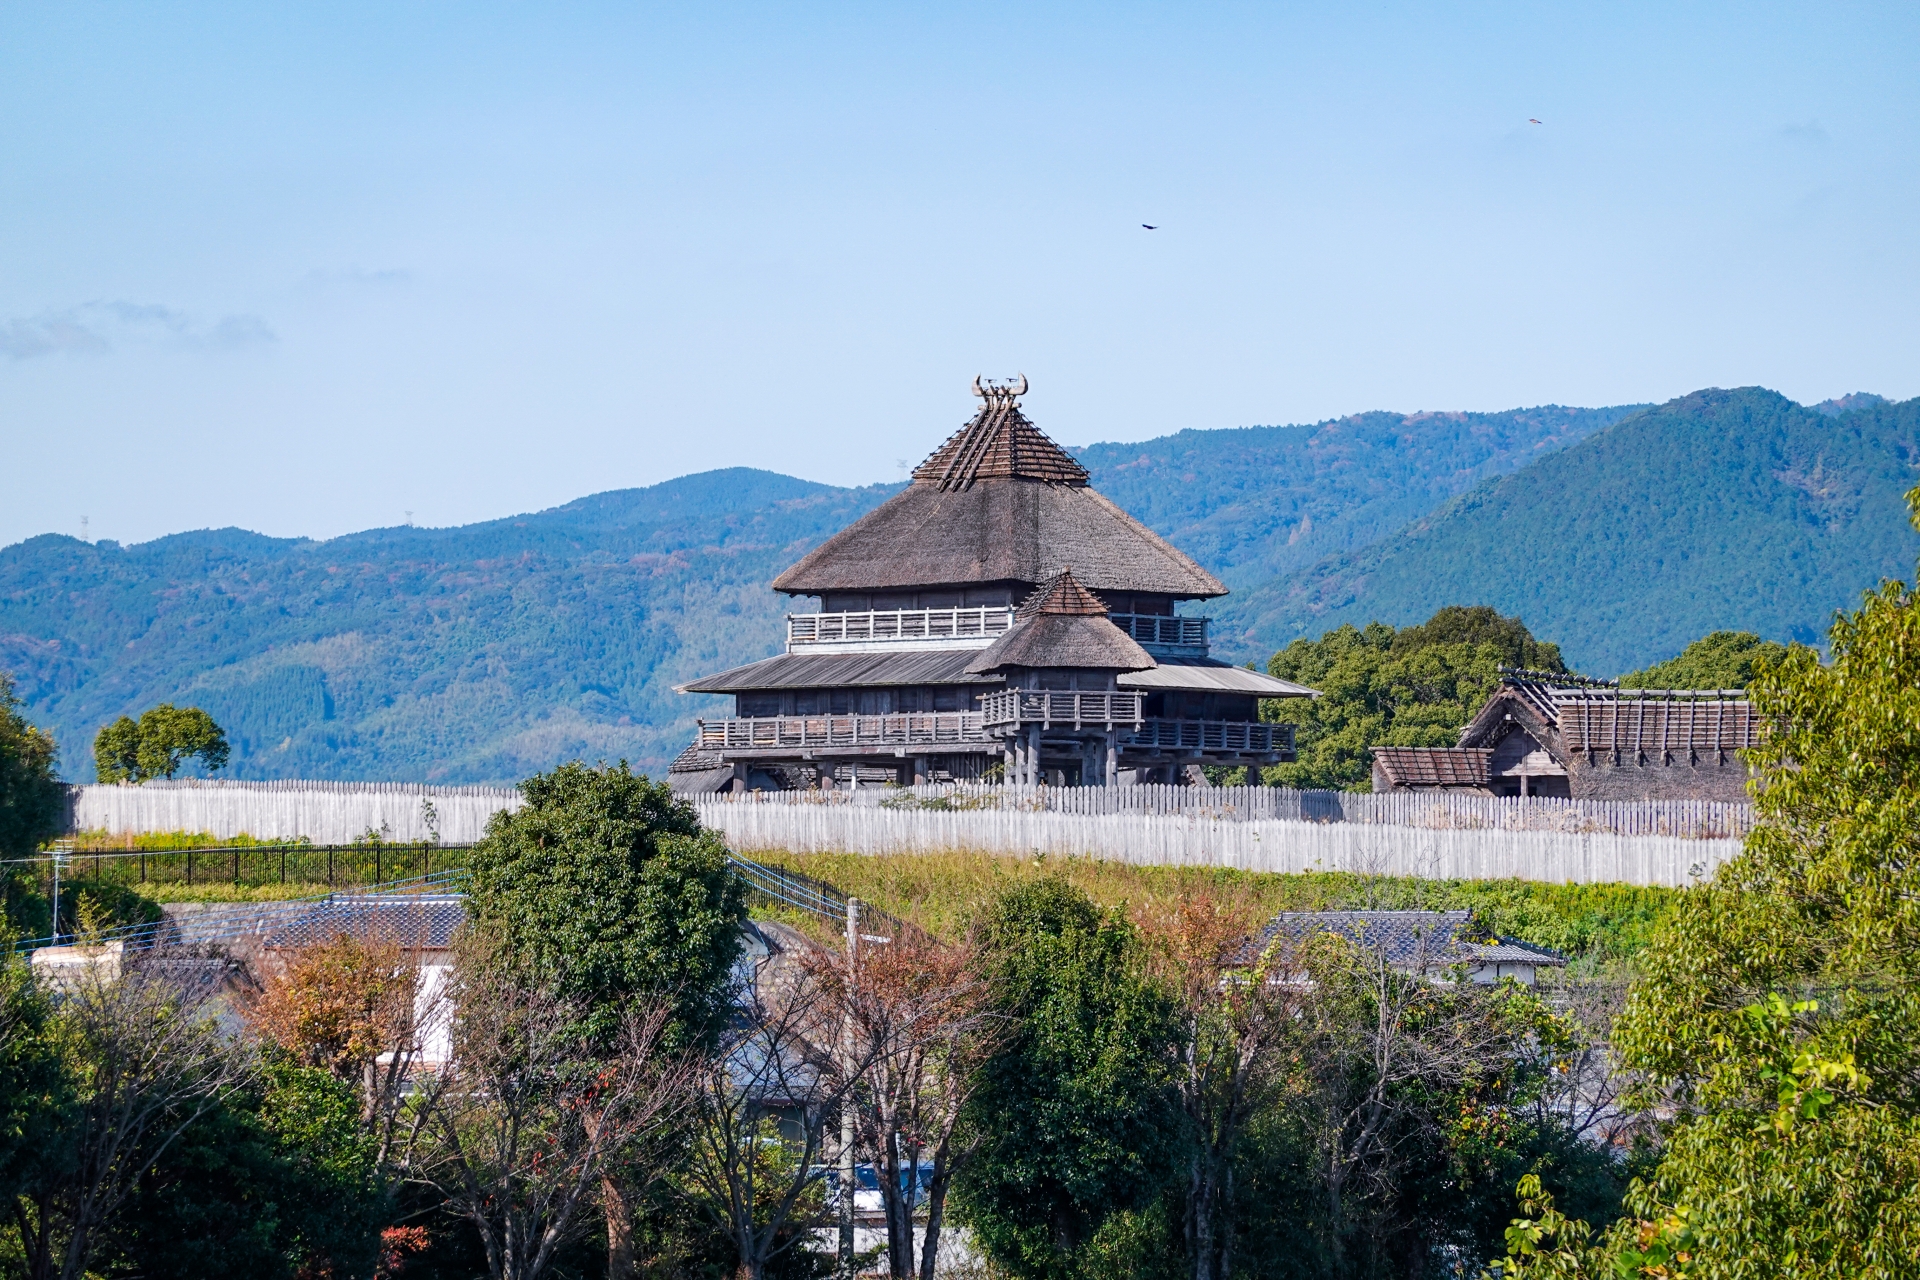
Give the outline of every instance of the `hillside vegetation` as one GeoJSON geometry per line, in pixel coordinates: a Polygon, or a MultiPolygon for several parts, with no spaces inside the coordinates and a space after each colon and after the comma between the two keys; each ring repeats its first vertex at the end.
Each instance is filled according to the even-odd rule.
{"type": "Polygon", "coordinates": [[[67,777],[87,779],[89,746],[101,725],[166,700],[207,709],[231,736],[231,777],[509,781],[566,758],[628,758],[658,768],[684,745],[706,700],[673,694],[672,682],[776,651],[783,603],[765,584],[815,543],[886,498],[891,489],[842,490],[743,468],[594,496],[538,514],[453,529],[386,528],[326,541],[273,539],[230,528],[182,534],[127,548],[48,535],[0,550],[0,670],[13,671],[25,714],[57,736],[67,777]]]}
{"type": "MultiPolygon", "coordinates": [[[[505,782],[571,757],[625,759],[657,772],[688,742],[694,716],[713,713],[723,700],[673,694],[673,683],[775,653],[787,604],[766,585],[809,548],[887,498],[895,488],[840,489],[754,470],[733,468],[581,499],[548,511],[453,529],[386,528],[316,543],[223,529],[185,533],[126,548],[47,534],[0,550],[0,670],[14,673],[26,714],[58,737],[67,777],[89,779],[88,749],[101,725],[165,701],[206,708],[233,739],[229,776],[505,782]]],[[[1492,414],[1370,414],[1312,426],[1181,433],[1163,440],[1082,450],[1099,486],[1233,581],[1252,579],[1376,537],[1488,474],[1520,466],[1630,411],[1547,408],[1492,414]]]]}
{"type": "Polygon", "coordinates": [[[1222,627],[1259,652],[1345,624],[1412,624],[1448,604],[1487,604],[1557,641],[1572,668],[1606,676],[1669,657],[1704,632],[1746,630],[1768,639],[1818,643],[1835,611],[1852,605],[1880,580],[1905,578],[1920,547],[1901,500],[1920,461],[1920,399],[1892,405],[1867,396],[1837,412],[1802,407],[1769,390],[1704,390],[1628,418],[1518,472],[1488,480],[1387,540],[1253,591],[1222,608],[1222,627]]]}

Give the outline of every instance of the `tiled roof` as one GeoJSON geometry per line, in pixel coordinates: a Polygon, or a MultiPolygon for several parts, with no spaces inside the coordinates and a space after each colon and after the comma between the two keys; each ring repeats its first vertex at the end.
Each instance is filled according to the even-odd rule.
{"type": "Polygon", "coordinates": [[[1470,911],[1358,911],[1280,913],[1240,953],[1244,962],[1261,955],[1277,937],[1297,946],[1320,934],[1334,934],[1381,953],[1392,966],[1408,969],[1442,968],[1457,963],[1527,963],[1557,965],[1566,961],[1559,953],[1509,938],[1480,934],[1474,929],[1470,911]]]}
{"type": "Polygon", "coordinates": [[[1399,747],[1380,746],[1370,748],[1375,762],[1397,787],[1484,787],[1488,784],[1492,749],[1453,747],[1399,747]]]}
{"type": "Polygon", "coordinates": [[[368,941],[394,943],[409,949],[446,950],[467,916],[464,896],[439,894],[397,895],[336,895],[289,913],[264,935],[263,945],[270,948],[295,948],[330,942],[344,935],[368,941]]]}

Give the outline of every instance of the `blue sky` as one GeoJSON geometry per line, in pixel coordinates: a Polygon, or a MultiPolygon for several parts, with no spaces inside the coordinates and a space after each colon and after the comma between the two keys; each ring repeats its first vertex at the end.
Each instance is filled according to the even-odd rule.
{"type": "Polygon", "coordinates": [[[344,4],[7,4],[0,17],[0,428],[6,461],[0,544],[51,531],[135,541],[209,523],[315,537],[401,522],[459,524],[724,465],[750,464],[840,484],[894,479],[971,413],[971,376],[1028,374],[1032,416],[1064,443],[1145,438],[1184,428],[1306,421],[1352,412],[1656,401],[1706,385],[1765,384],[1807,402],[1862,389],[1904,399],[1920,385],[1920,6],[1886,5],[737,5],[344,4]]]}

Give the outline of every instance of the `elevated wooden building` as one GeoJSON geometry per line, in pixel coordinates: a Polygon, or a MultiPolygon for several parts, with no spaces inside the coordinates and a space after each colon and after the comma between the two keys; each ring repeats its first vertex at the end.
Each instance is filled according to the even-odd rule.
{"type": "Polygon", "coordinates": [[[1457,747],[1372,747],[1374,791],[1456,790],[1498,795],[1529,795],[1618,800],[1663,799],[1745,800],[1748,770],[1736,752],[1757,743],[1759,724],[1743,690],[1638,690],[1548,673],[1516,672],[1506,674],[1499,689],[1461,733],[1457,747]]]}
{"type": "Polygon", "coordinates": [[[1200,764],[1265,764],[1293,759],[1291,727],[1259,722],[1258,699],[1312,696],[1314,691],[1209,657],[1207,618],[1175,614],[1177,604],[1226,595],[1221,582],[1090,487],[1086,470],[1023,416],[1018,401],[1027,386],[976,382],[980,411],[913,472],[910,487],[815,549],[774,581],[774,590],[818,602],[815,611],[790,613],[784,653],[679,686],[683,692],[732,695],[735,715],[701,720],[697,739],[670,769],[676,790],[795,788],[1001,776],[1010,781],[1067,785],[1176,780],[1200,764]]]}

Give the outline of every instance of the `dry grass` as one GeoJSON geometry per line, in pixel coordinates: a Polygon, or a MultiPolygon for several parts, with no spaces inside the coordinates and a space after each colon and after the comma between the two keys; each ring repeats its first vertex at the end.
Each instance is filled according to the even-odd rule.
{"type": "MultiPolygon", "coordinates": [[[[1336,873],[1274,874],[1194,867],[1158,867],[1060,857],[1025,859],[957,851],[931,854],[868,855],[755,852],[754,860],[808,874],[949,939],[963,934],[979,909],[1008,886],[1045,875],[1064,878],[1105,908],[1134,909],[1205,893],[1265,914],[1289,910],[1360,909],[1473,909],[1486,928],[1578,956],[1628,959],[1642,949],[1677,897],[1679,891],[1624,885],[1556,885],[1517,881],[1433,881],[1336,873]]],[[[797,918],[789,921],[819,935],[829,927],[797,918]]]]}

